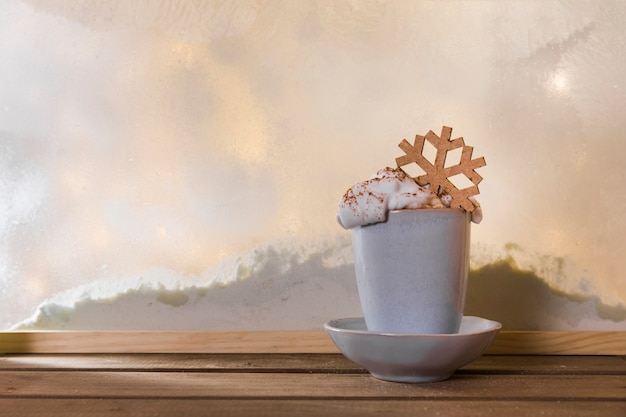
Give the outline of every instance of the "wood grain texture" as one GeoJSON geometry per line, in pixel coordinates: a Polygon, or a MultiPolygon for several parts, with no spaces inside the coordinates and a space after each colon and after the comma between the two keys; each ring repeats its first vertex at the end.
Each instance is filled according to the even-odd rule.
{"type": "Polygon", "coordinates": [[[280,353],[323,353],[338,352],[324,331],[32,331],[0,333],[0,352],[21,353],[125,353],[174,353],[178,352],[201,353],[252,353],[257,352],[280,353]]]}
{"type": "Polygon", "coordinates": [[[490,355],[481,357],[445,381],[425,384],[402,384],[377,380],[339,354],[189,354],[6,354],[0,355],[0,416],[44,415],[49,416],[274,416],[407,416],[513,416],[546,415],[561,417],[603,416],[614,417],[626,415],[626,359],[614,356],[542,356],[490,355]]]}
{"type": "Polygon", "coordinates": [[[108,371],[165,372],[214,372],[283,373],[296,372],[319,373],[323,372],[342,373],[365,373],[366,371],[340,354],[245,354],[245,361],[240,354],[191,354],[187,353],[169,354],[154,354],[20,354],[0,355],[0,372],[11,370],[32,370],[75,371],[80,370],[96,372],[108,371]]]}
{"type": "Polygon", "coordinates": [[[466,400],[474,398],[508,400],[555,400],[564,396],[564,386],[569,400],[624,401],[626,394],[624,383],[626,379],[623,375],[567,375],[556,377],[549,375],[490,375],[458,374],[448,380],[434,384],[403,384],[380,381],[367,374],[254,373],[124,372],[61,372],[7,371],[0,373],[0,385],[3,397],[61,398],[72,399],[132,398],[149,400],[162,398],[183,399],[312,399],[323,400],[352,398],[359,399],[383,400],[396,398],[434,400],[466,400]]]}
{"type": "Polygon", "coordinates": [[[3,416],[12,417],[35,416],[58,417],[102,417],[121,416],[144,417],[164,416],[207,417],[237,417],[241,416],[274,417],[284,416],[297,417],[327,417],[331,416],[352,417],[384,416],[388,417],[403,416],[445,416],[450,417],[471,416],[492,417],[527,417],[531,415],[544,415],[554,417],[586,417],[591,416],[614,417],[624,417],[626,413],[626,403],[619,401],[590,402],[573,400],[565,401],[513,401],[501,402],[490,400],[458,400],[447,402],[432,400],[397,400],[389,399],[382,401],[378,400],[346,399],[317,401],[297,399],[291,400],[280,400],[262,399],[230,401],[197,399],[193,400],[155,399],[150,401],[135,399],[100,399],[96,401],[90,401],[74,399],[32,399],[0,398],[0,407],[3,411],[3,416]]]}
{"type": "MultiPolygon", "coordinates": [[[[0,332],[0,352],[11,353],[337,353],[338,351],[324,331],[318,330],[304,331],[107,331],[50,331],[0,332]]],[[[626,355],[626,332],[608,331],[577,331],[551,332],[529,331],[502,331],[486,352],[492,354],[583,355],[626,355]]]]}
{"type": "Polygon", "coordinates": [[[520,354],[557,355],[626,355],[626,332],[620,331],[553,331],[549,332],[531,331],[506,331],[500,333],[488,350],[488,353],[497,354],[520,354]]]}
{"type": "MultiPolygon", "coordinates": [[[[240,354],[196,354],[181,353],[177,354],[16,354],[0,355],[0,372],[26,370],[68,372],[80,371],[103,372],[216,372],[279,373],[351,373],[362,374],[366,371],[340,354],[245,354],[245,361],[240,354]]],[[[626,360],[615,356],[568,356],[558,355],[550,356],[484,355],[456,372],[461,373],[479,374],[538,375],[626,375],[626,360]]]]}

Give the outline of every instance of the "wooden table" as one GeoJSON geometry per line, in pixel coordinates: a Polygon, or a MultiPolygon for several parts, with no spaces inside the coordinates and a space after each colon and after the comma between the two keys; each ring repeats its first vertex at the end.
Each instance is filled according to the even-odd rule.
{"type": "Polygon", "coordinates": [[[366,416],[370,415],[455,416],[626,416],[626,356],[508,356],[486,355],[460,370],[448,381],[423,384],[404,384],[380,381],[338,354],[10,354],[0,355],[0,416],[218,416],[366,416]]]}

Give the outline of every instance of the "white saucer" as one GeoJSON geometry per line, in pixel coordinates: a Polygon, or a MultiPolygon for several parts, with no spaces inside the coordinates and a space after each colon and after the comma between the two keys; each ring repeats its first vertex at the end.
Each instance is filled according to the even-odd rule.
{"type": "Polygon", "coordinates": [[[368,331],[363,317],[332,320],[324,324],[326,331],[335,344],[346,357],[369,371],[371,375],[379,379],[397,382],[433,382],[447,379],[458,369],[481,356],[493,341],[502,325],[498,322],[472,316],[464,316],[458,334],[413,334],[381,333],[368,331]]]}

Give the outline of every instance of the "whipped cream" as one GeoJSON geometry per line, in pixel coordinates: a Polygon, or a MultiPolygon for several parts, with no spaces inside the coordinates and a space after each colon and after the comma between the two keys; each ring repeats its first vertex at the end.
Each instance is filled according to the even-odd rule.
{"type": "MultiPolygon", "coordinates": [[[[337,220],[342,227],[346,229],[385,221],[389,210],[439,208],[450,208],[451,197],[444,193],[439,197],[428,188],[419,185],[401,169],[388,167],[378,171],[372,178],[358,183],[353,186],[344,194],[339,205],[337,220]]],[[[479,223],[482,219],[482,210],[474,198],[470,198],[476,206],[471,215],[472,222],[479,223]]]]}

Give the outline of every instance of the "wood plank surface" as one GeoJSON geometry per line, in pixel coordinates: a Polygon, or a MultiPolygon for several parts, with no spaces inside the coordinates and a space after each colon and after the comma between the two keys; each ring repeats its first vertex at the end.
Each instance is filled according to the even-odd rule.
{"type": "MultiPolygon", "coordinates": [[[[0,352],[11,353],[338,353],[337,349],[323,330],[296,330],[292,331],[44,331],[0,332],[0,352]]],[[[626,332],[611,331],[501,331],[487,352],[491,354],[582,355],[626,355],[626,332]]]]}
{"type": "Polygon", "coordinates": [[[218,372],[222,371],[233,372],[305,372],[362,373],[367,372],[340,354],[246,354],[244,361],[241,354],[183,354],[22,354],[0,355],[0,372],[6,370],[51,370],[62,371],[89,370],[94,372],[105,371],[155,371],[218,372]]]}
{"type": "Polygon", "coordinates": [[[488,350],[488,353],[497,354],[507,354],[522,355],[526,354],[557,355],[561,354],[568,355],[626,355],[626,332],[622,331],[554,331],[550,332],[530,331],[509,331],[500,333],[488,350]]]}
{"type": "Polygon", "coordinates": [[[317,331],[42,331],[0,332],[0,352],[11,353],[183,353],[337,353],[338,351],[324,331],[317,331]]]}
{"type": "Polygon", "coordinates": [[[448,380],[433,384],[402,384],[380,381],[366,374],[246,373],[130,372],[36,372],[9,371],[0,373],[1,397],[111,398],[137,398],[141,399],[168,398],[186,399],[211,398],[251,399],[255,398],[292,399],[336,399],[349,398],[372,399],[407,398],[438,399],[461,399],[468,400],[473,398],[555,400],[563,396],[563,387],[555,384],[558,379],[560,385],[567,386],[568,399],[622,400],[626,398],[625,377],[616,375],[563,375],[556,378],[549,375],[485,375],[459,374],[448,380]]]}
{"type": "Polygon", "coordinates": [[[297,399],[293,400],[241,400],[235,401],[194,399],[196,400],[158,399],[153,400],[121,399],[80,400],[76,399],[28,399],[0,398],[0,407],[3,411],[2,415],[8,417],[40,416],[53,417],[106,417],[115,416],[150,417],[166,416],[179,417],[238,417],[245,416],[268,417],[330,417],[334,416],[349,417],[437,416],[454,417],[520,417],[539,416],[562,417],[624,417],[626,413],[626,403],[619,401],[592,402],[573,400],[556,400],[530,402],[524,401],[458,400],[445,402],[433,400],[326,400],[322,401],[297,399]]]}
{"type": "Polygon", "coordinates": [[[526,416],[533,415],[622,417],[626,415],[626,359],[616,356],[545,356],[485,355],[458,371],[447,381],[422,384],[406,384],[381,381],[372,377],[364,370],[338,354],[125,354],[0,354],[0,416],[173,416],[371,416],[375,415],[396,416],[526,416]]]}
{"type": "MultiPolygon", "coordinates": [[[[140,371],[231,372],[256,372],[363,373],[367,372],[340,354],[246,354],[244,361],[241,354],[54,354],[0,354],[0,372],[10,370],[36,370],[73,371],[82,370],[95,372],[110,371],[140,371]]],[[[501,373],[506,374],[564,374],[626,375],[626,360],[616,356],[575,356],[553,355],[549,356],[483,355],[457,372],[462,373],[485,374],[501,373]]]]}
{"type": "Polygon", "coordinates": [[[491,374],[496,373],[529,375],[533,374],[556,375],[582,375],[586,374],[595,375],[626,375],[626,360],[617,356],[577,356],[554,355],[542,356],[536,355],[532,356],[518,355],[484,355],[458,371],[463,373],[484,374],[491,374]]]}

